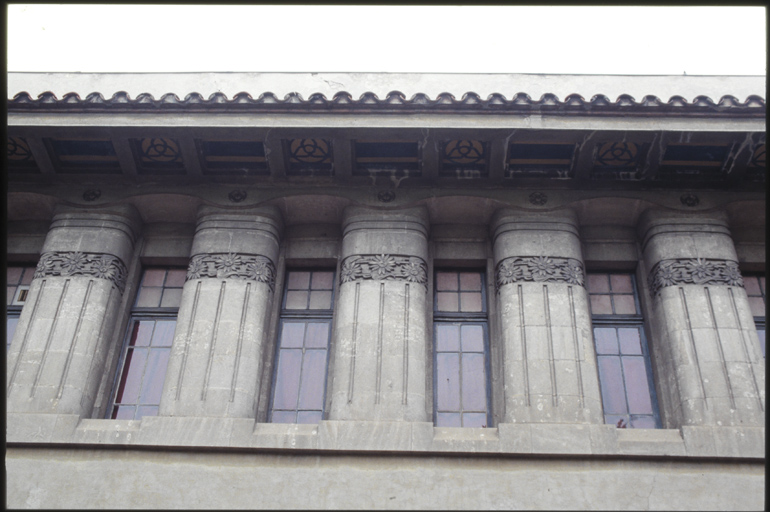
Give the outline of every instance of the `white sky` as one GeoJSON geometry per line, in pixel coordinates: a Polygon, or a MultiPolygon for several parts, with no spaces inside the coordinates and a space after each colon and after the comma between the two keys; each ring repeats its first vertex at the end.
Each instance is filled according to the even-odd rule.
{"type": "Polygon", "coordinates": [[[766,75],[766,15],[764,7],[561,7],[467,6],[301,6],[109,5],[14,5],[8,5],[8,71],[134,72],[228,71],[275,72],[408,72],[616,74],[766,75]]]}

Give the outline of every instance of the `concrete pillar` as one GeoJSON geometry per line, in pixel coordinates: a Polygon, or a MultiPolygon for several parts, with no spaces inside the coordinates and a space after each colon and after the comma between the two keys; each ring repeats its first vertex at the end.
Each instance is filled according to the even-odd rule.
{"type": "Polygon", "coordinates": [[[429,220],[426,208],[414,208],[388,212],[360,207],[347,207],[344,213],[341,272],[334,335],[334,359],[332,367],[332,395],[329,416],[331,420],[432,421],[426,405],[426,366],[431,359],[426,351],[427,240],[429,220]]]}
{"type": "Polygon", "coordinates": [[[141,223],[136,210],[129,204],[100,209],[80,209],[58,206],[43,246],[42,252],[30,290],[27,303],[21,315],[8,356],[7,375],[7,411],[12,412],[75,414],[87,417],[91,414],[98,386],[105,368],[105,359],[110,343],[115,341],[114,328],[127,276],[127,262],[131,261],[134,245],[141,223]]]}
{"type": "Polygon", "coordinates": [[[491,224],[496,272],[495,276],[504,356],[504,422],[595,423],[603,423],[602,410],[592,332],[576,213],[570,210],[542,213],[525,213],[508,209],[496,211],[491,224]]]}
{"type": "Polygon", "coordinates": [[[199,211],[186,282],[184,286],[173,344],[159,410],[160,416],[207,416],[255,418],[264,362],[263,353],[267,342],[265,334],[270,306],[275,295],[275,263],[278,257],[282,223],[280,211],[275,206],[235,211],[202,205],[199,211]]]}
{"type": "Polygon", "coordinates": [[[757,342],[750,308],[738,266],[738,260],[728,227],[726,216],[719,212],[688,214],[659,210],[646,210],[640,218],[638,225],[652,301],[653,352],[656,356],[660,389],[666,401],[667,427],[674,428],[684,425],[764,426],[764,379],[765,365],[757,342]]]}

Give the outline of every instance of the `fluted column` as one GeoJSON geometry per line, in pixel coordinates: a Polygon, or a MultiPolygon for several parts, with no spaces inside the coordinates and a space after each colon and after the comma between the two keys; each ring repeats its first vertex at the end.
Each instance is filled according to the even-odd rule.
{"type": "Polygon", "coordinates": [[[751,311],[738,266],[738,260],[724,213],[685,214],[660,210],[647,210],[640,218],[638,225],[653,307],[653,348],[659,367],[660,388],[666,400],[667,426],[674,427],[685,425],[731,425],[764,426],[764,378],[765,366],[756,337],[751,311]]]}
{"type": "Polygon", "coordinates": [[[27,412],[90,415],[104,367],[109,344],[114,338],[114,328],[122,295],[126,284],[127,264],[131,259],[141,222],[135,209],[128,204],[95,210],[57,207],[30,289],[27,303],[21,315],[8,356],[7,373],[7,411],[12,412],[27,412]]]}
{"type": "Polygon", "coordinates": [[[587,293],[584,286],[584,270],[576,215],[570,210],[536,214],[504,209],[496,212],[491,225],[494,251],[499,311],[504,349],[504,370],[505,422],[603,423],[602,408],[596,368],[587,293]]]}
{"type": "Polygon", "coordinates": [[[376,420],[431,421],[426,406],[426,338],[427,250],[428,216],[424,207],[385,212],[361,207],[347,207],[344,214],[339,296],[336,313],[332,391],[329,420],[376,420]]]}
{"type": "Polygon", "coordinates": [[[249,210],[230,211],[204,205],[199,211],[186,282],[184,288],[159,411],[160,416],[209,416],[254,418],[256,413],[265,344],[271,342],[265,338],[268,314],[275,292],[275,264],[277,260],[282,226],[280,211],[274,207],[262,207],[249,210]]]}

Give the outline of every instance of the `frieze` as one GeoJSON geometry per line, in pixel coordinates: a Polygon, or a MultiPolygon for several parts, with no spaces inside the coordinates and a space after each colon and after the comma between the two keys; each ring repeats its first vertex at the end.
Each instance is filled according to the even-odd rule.
{"type": "Polygon", "coordinates": [[[496,266],[496,287],[498,291],[504,285],[519,282],[539,282],[562,283],[584,286],[584,271],[582,263],[578,259],[544,256],[519,256],[502,259],[496,266]]]}
{"type": "Polygon", "coordinates": [[[743,280],[737,262],[728,260],[694,258],[696,259],[671,259],[659,261],[652,269],[648,278],[648,282],[652,296],[657,296],[661,289],[665,287],[686,284],[711,285],[722,285],[744,287],[743,280]]]}
{"type": "Polygon", "coordinates": [[[340,279],[341,283],[351,282],[359,280],[379,280],[412,282],[423,285],[427,289],[427,264],[422,258],[411,256],[405,256],[381,254],[377,255],[353,255],[344,259],[341,266],[340,279]]]}
{"type": "Polygon", "coordinates": [[[121,259],[112,255],[101,253],[66,251],[55,251],[42,254],[37,266],[34,278],[81,276],[109,280],[122,294],[125,288],[127,273],[127,267],[121,259]]]}
{"type": "Polygon", "coordinates": [[[231,253],[207,253],[193,256],[189,263],[186,281],[195,279],[208,278],[251,280],[268,284],[270,290],[274,292],[275,280],[275,266],[271,260],[265,256],[231,253]]]}

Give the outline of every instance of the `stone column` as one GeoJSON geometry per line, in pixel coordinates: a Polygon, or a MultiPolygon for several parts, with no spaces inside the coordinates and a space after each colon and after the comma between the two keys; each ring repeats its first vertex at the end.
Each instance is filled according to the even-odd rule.
{"type": "Polygon", "coordinates": [[[341,272],[334,335],[334,359],[332,367],[332,393],[329,420],[431,421],[426,405],[426,365],[431,361],[426,351],[427,238],[429,221],[426,208],[414,208],[388,212],[360,207],[347,207],[344,213],[341,272]]]}
{"type": "Polygon", "coordinates": [[[75,414],[87,417],[91,414],[98,386],[105,368],[105,360],[109,344],[114,341],[114,328],[127,276],[127,262],[131,261],[135,241],[142,221],[131,205],[118,205],[97,209],[57,208],[31,285],[27,303],[23,310],[8,357],[7,374],[7,412],[75,414]]]}
{"type": "Polygon", "coordinates": [[[506,209],[496,211],[491,224],[496,272],[495,276],[504,356],[504,377],[505,423],[603,423],[602,408],[593,342],[577,218],[572,209],[543,213],[527,213],[506,209]]]}
{"type": "Polygon", "coordinates": [[[202,205],[199,211],[186,282],[184,286],[173,344],[159,410],[160,416],[204,416],[256,418],[265,344],[272,341],[265,339],[270,308],[275,292],[275,263],[278,257],[282,223],[280,211],[273,206],[234,211],[202,205]]]}
{"type": "Polygon", "coordinates": [[[728,227],[726,216],[718,212],[688,214],[659,210],[647,210],[641,216],[638,225],[652,302],[653,353],[656,357],[660,389],[666,401],[667,426],[672,429],[685,425],[764,426],[764,381],[765,365],[757,342],[750,308],[738,266],[738,260],[728,227]]]}

